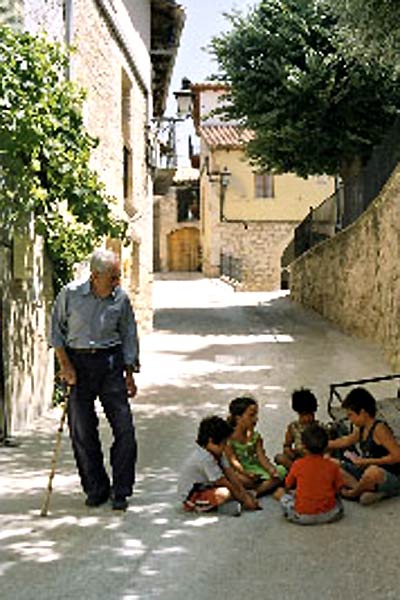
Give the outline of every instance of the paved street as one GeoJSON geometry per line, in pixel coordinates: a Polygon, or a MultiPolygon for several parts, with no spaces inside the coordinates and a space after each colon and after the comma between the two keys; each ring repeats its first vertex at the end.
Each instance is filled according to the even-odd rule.
{"type": "MultiPolygon", "coordinates": [[[[195,274],[190,279],[166,277],[155,282],[155,331],[142,341],[142,372],[138,377],[140,392],[133,404],[139,445],[138,481],[128,511],[121,515],[113,513],[108,505],[95,509],[85,508],[67,436],[64,434],[59,470],[55,478],[50,516],[42,519],[39,514],[59,418],[59,410],[50,411],[31,430],[18,434],[19,448],[0,448],[0,595],[3,600],[69,599],[102,600],[210,600],[217,598],[236,600],[306,600],[388,600],[399,598],[400,574],[398,565],[400,500],[392,499],[367,508],[346,502],[346,517],[340,523],[305,529],[283,522],[278,505],[270,498],[262,499],[264,511],[243,514],[241,518],[182,515],[177,503],[175,486],[182,461],[193,445],[199,419],[208,414],[225,415],[229,400],[245,392],[255,394],[260,406],[260,428],[270,455],[280,449],[286,424],[294,418],[290,408],[290,393],[300,385],[311,387],[320,400],[319,419],[327,419],[326,408],[330,382],[387,374],[390,370],[377,347],[347,336],[321,318],[292,304],[286,293],[237,293],[218,280],[206,280],[195,274]]],[[[371,389],[379,396],[396,390],[382,385],[371,389]]],[[[105,445],[111,436],[103,420],[102,433],[105,445]]]]}

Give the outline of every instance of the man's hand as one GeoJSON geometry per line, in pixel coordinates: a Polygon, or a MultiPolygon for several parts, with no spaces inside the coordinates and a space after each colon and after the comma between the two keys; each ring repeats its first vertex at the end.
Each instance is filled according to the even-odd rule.
{"type": "Polygon", "coordinates": [[[61,365],[60,366],[60,376],[61,380],[65,381],[69,386],[75,385],[77,380],[76,373],[75,369],[72,364],[68,361],[61,365]]]}
{"type": "Polygon", "coordinates": [[[127,396],[132,398],[136,395],[137,391],[137,387],[132,373],[126,373],[126,385],[128,394],[129,395],[127,396]]]}
{"type": "Polygon", "coordinates": [[[76,371],[69,358],[64,347],[56,347],[55,351],[58,361],[60,368],[60,379],[66,382],[70,386],[75,385],[77,381],[76,371]]]}

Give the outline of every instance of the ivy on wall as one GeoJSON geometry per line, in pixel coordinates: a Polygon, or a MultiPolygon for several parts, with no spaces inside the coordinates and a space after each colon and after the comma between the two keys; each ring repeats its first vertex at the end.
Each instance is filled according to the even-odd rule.
{"type": "Polygon", "coordinates": [[[0,26],[0,213],[3,226],[10,235],[24,229],[33,217],[36,232],[44,238],[47,250],[54,267],[54,280],[56,290],[71,277],[74,263],[82,261],[104,236],[125,239],[127,223],[115,217],[112,212],[113,199],[107,195],[104,187],[97,175],[89,166],[90,153],[99,142],[89,135],[84,126],[82,114],[83,91],[65,78],[69,58],[67,53],[58,43],[51,43],[43,37],[34,37],[27,33],[19,33],[6,26],[0,26]]]}

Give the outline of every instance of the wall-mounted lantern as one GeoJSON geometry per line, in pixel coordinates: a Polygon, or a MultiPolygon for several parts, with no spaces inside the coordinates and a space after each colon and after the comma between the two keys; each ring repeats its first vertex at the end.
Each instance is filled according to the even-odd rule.
{"type": "Polygon", "coordinates": [[[226,166],[225,166],[223,170],[219,173],[220,183],[221,187],[225,189],[227,188],[230,182],[231,177],[231,173],[226,166]]]}
{"type": "Polygon", "coordinates": [[[177,116],[184,119],[191,116],[193,104],[193,99],[194,95],[191,89],[191,81],[185,76],[181,81],[181,89],[173,93],[175,97],[177,102],[177,116]]]}
{"type": "Polygon", "coordinates": [[[210,166],[210,160],[208,156],[206,156],[202,171],[205,172],[210,183],[219,183],[220,187],[220,222],[226,221],[224,213],[224,207],[226,191],[230,183],[232,174],[226,165],[222,170],[211,171],[210,166]]]}
{"type": "Polygon", "coordinates": [[[210,169],[210,160],[208,156],[205,159],[203,167],[202,172],[205,172],[210,183],[215,183],[219,182],[222,188],[226,189],[230,182],[231,177],[231,173],[227,167],[225,166],[222,171],[218,170],[212,171],[210,169]]]}

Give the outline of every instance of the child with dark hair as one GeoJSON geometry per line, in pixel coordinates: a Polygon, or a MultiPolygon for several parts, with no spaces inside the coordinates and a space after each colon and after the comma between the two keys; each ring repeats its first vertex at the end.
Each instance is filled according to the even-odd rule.
{"type": "Polygon", "coordinates": [[[297,420],[290,423],[286,429],[284,444],[282,453],[275,456],[275,463],[282,465],[289,469],[294,461],[304,455],[304,449],[302,439],[302,433],[307,426],[315,422],[315,414],[318,406],[316,397],[309,389],[301,388],[292,392],[292,410],[298,414],[297,420]]]}
{"type": "Polygon", "coordinates": [[[255,429],[258,418],[258,405],[255,399],[251,397],[238,397],[230,402],[229,409],[228,423],[234,428],[226,448],[226,455],[231,465],[235,470],[238,477],[244,486],[255,491],[258,497],[274,490],[279,485],[286,474],[286,468],[274,465],[267,456],[264,449],[262,435],[255,429]]]}
{"type": "Polygon", "coordinates": [[[345,458],[341,463],[343,475],[346,487],[342,492],[342,497],[350,499],[359,499],[361,504],[366,505],[376,502],[386,497],[400,495],[400,446],[387,423],[376,418],[376,401],[369,391],[362,387],[352,388],[341,405],[347,412],[347,417],[354,426],[354,430],[348,435],[329,441],[328,450],[344,449],[358,444],[361,453],[348,452],[344,453],[345,458]]]}
{"type": "Polygon", "coordinates": [[[217,509],[222,513],[240,516],[242,504],[247,510],[256,510],[260,508],[255,498],[247,492],[236,476],[224,455],[227,438],[232,434],[232,427],[223,419],[217,416],[211,416],[202,420],[198,429],[197,446],[184,463],[178,484],[178,493],[182,501],[184,510],[189,511],[202,512],[217,509]]]}
{"type": "Polygon", "coordinates": [[[305,428],[302,435],[302,440],[306,454],[294,462],[285,481],[285,489],[281,488],[275,492],[274,497],[280,501],[284,515],[288,521],[302,525],[311,525],[335,522],[343,516],[343,508],[342,503],[338,495],[344,484],[340,471],[339,465],[324,456],[328,443],[328,435],[324,427],[314,422],[305,428]]]}

